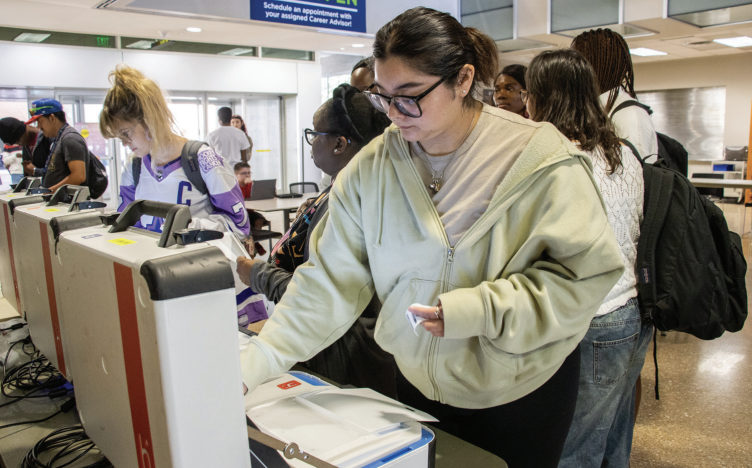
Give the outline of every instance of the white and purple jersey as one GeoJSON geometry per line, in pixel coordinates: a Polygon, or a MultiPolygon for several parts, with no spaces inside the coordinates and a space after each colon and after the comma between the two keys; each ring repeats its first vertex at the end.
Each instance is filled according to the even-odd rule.
{"type": "MultiPolygon", "coordinates": [[[[229,232],[234,234],[242,241],[250,234],[250,224],[244,204],[244,199],[233,172],[224,160],[209,145],[203,145],[199,150],[197,157],[203,179],[206,184],[208,193],[203,195],[190,181],[183,170],[180,157],[163,166],[153,166],[150,154],[143,158],[138,186],[134,186],[132,168],[132,164],[127,164],[121,180],[120,191],[120,203],[117,211],[122,212],[128,204],[138,199],[189,205],[192,217],[191,228],[229,232]]],[[[267,302],[264,296],[254,292],[240,283],[233,265],[236,287],[236,298],[239,324],[243,325],[268,318],[267,302]]],[[[144,215],[135,226],[160,233],[165,219],[144,215]]],[[[229,259],[234,265],[235,259],[229,259]]]]}
{"type": "MultiPolygon", "coordinates": [[[[214,230],[234,233],[240,240],[244,240],[250,233],[250,222],[244,206],[244,199],[234,174],[225,161],[209,145],[203,145],[199,151],[197,157],[202,177],[206,184],[208,193],[204,195],[191,183],[181,165],[180,157],[163,166],[153,166],[150,154],[143,158],[138,187],[134,186],[132,168],[132,164],[127,164],[121,180],[118,212],[122,212],[128,204],[137,199],[142,199],[189,206],[193,220],[189,227],[208,230],[214,230]]],[[[150,231],[161,232],[164,219],[144,215],[136,226],[150,231]]]]}

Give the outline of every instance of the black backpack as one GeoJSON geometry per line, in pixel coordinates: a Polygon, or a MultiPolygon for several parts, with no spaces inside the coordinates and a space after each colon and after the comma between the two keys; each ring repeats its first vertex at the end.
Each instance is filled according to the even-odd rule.
{"type": "MultiPolygon", "coordinates": [[[[181,166],[192,185],[204,196],[208,191],[206,184],[201,174],[197,157],[199,149],[207,143],[199,141],[189,140],[183,147],[181,153],[181,166]]],[[[142,158],[133,158],[132,163],[132,171],[134,183],[134,188],[138,186],[142,164],[142,158]]]]}
{"type": "MultiPolygon", "coordinates": [[[[687,177],[688,175],[688,153],[681,143],[674,139],[660,132],[656,132],[658,144],[658,157],[667,162],[669,168],[674,170],[687,177]]],[[[618,105],[610,114],[611,119],[615,113],[625,108],[634,106],[642,108],[651,116],[653,112],[650,107],[635,100],[627,100],[618,105]]],[[[647,159],[650,155],[641,159],[647,159]]]]}
{"type": "MultiPolygon", "coordinates": [[[[643,216],[635,263],[639,305],[643,320],[650,320],[657,330],[686,332],[704,340],[719,338],[725,331],[735,332],[742,329],[748,313],[748,305],[745,278],[747,267],[739,235],[729,230],[722,211],[712,202],[702,196],[685,176],[669,168],[662,158],[653,164],[645,163],[633,145],[626,140],[622,140],[642,163],[645,188],[643,216]]],[[[654,357],[656,368],[656,399],[658,399],[658,373],[656,343],[657,331],[654,335],[654,357]]]]}
{"type": "Polygon", "coordinates": [[[104,166],[97,156],[90,152],[89,153],[89,160],[87,166],[87,184],[89,188],[91,199],[99,199],[106,190],[108,186],[108,179],[105,167],[104,166]]]}

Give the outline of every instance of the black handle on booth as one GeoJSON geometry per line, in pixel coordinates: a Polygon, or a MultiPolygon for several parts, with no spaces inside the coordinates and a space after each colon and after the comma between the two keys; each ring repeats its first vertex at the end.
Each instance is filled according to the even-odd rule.
{"type": "Polygon", "coordinates": [[[112,213],[104,215],[99,215],[100,220],[104,226],[112,226],[114,225],[121,214],[116,212],[117,213],[112,213]]]}
{"type": "Polygon", "coordinates": [[[32,177],[23,177],[19,182],[12,187],[13,190],[12,193],[18,193],[28,189],[39,187],[41,186],[41,179],[32,177]]]}
{"type": "Polygon", "coordinates": [[[78,209],[77,205],[79,202],[86,201],[90,196],[90,192],[88,187],[71,185],[63,185],[55,192],[51,199],[47,202],[46,206],[55,206],[61,203],[71,204],[70,205],[68,212],[76,211],[78,209]]]}
{"type": "Polygon", "coordinates": [[[174,232],[186,229],[192,220],[190,209],[187,205],[181,205],[145,200],[136,200],[128,205],[111,228],[109,233],[123,232],[128,228],[134,226],[140,219],[144,215],[164,218],[163,231],[158,244],[159,247],[169,247],[176,244],[176,239],[172,236],[174,232]]]}
{"type": "Polygon", "coordinates": [[[196,230],[183,229],[173,232],[173,235],[178,245],[182,246],[196,243],[200,243],[209,241],[222,239],[224,237],[224,233],[219,231],[194,229],[196,230]]]}
{"type": "Polygon", "coordinates": [[[72,205],[72,211],[78,211],[92,209],[100,209],[108,207],[106,203],[90,200],[78,202],[72,205]]]}
{"type": "Polygon", "coordinates": [[[30,188],[26,190],[26,194],[27,196],[32,195],[47,195],[47,193],[50,197],[52,196],[52,192],[50,189],[42,187],[36,187],[34,188],[30,188]]]}

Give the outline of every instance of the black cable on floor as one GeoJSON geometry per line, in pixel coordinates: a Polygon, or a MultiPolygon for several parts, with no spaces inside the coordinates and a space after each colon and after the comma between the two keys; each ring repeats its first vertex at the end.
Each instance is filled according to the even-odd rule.
{"type": "Polygon", "coordinates": [[[28,338],[11,344],[3,362],[4,375],[0,388],[0,393],[11,400],[0,405],[0,409],[27,398],[54,398],[68,395],[69,388],[60,388],[68,382],[64,378],[35,347],[28,338]],[[23,352],[32,360],[7,370],[7,363],[11,351],[18,343],[23,343],[22,348],[23,352]],[[27,345],[31,345],[32,351],[27,351],[27,345]],[[20,395],[13,393],[17,391],[23,391],[20,395]],[[48,390],[38,395],[42,390],[48,390]]]}
{"type": "MultiPolygon", "coordinates": [[[[21,468],[64,468],[79,460],[96,448],[95,444],[88,438],[81,425],[58,429],[42,439],[29,451],[22,464],[21,468]],[[49,461],[43,462],[47,457],[49,461]],[[54,455],[50,456],[55,451],[54,455]]],[[[81,468],[111,468],[114,466],[102,455],[100,459],[81,468]]]]}

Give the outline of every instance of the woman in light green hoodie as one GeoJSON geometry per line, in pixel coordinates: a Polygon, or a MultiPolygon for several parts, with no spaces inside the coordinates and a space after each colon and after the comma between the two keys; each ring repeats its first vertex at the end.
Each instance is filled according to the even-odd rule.
{"type": "Polygon", "coordinates": [[[240,355],[244,381],[252,391],[258,384],[319,352],[348,330],[376,292],[384,305],[375,330],[376,343],[394,356],[403,378],[400,399],[433,413],[442,421],[438,426],[502,457],[511,466],[556,467],[576,403],[579,368],[578,345],[601,302],[624,271],[621,255],[593,178],[590,160],[550,124],[533,122],[501,109],[484,106],[473,97],[478,82],[491,83],[498,70],[494,41],[474,28],[465,28],[450,15],[421,7],[406,11],[379,30],[374,43],[375,81],[367,94],[376,108],[386,112],[394,124],[362,150],[339,174],[330,193],[329,213],[311,234],[309,260],[297,269],[282,299],[261,333],[240,355]],[[406,312],[427,319],[413,329],[406,312]]]}

